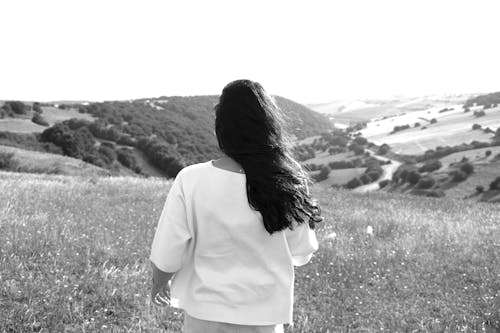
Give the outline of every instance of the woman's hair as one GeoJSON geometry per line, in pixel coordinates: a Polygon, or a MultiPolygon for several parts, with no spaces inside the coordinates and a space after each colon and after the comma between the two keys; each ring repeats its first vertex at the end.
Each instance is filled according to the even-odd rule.
{"type": "Polygon", "coordinates": [[[311,228],[322,220],[320,207],[310,196],[307,184],[309,180],[307,174],[293,158],[287,144],[282,124],[281,111],[259,83],[248,80],[236,80],[224,87],[219,103],[215,107],[216,118],[215,123],[215,130],[219,146],[222,151],[241,165],[246,175],[246,187],[247,195],[250,206],[261,213],[265,229],[271,234],[288,228],[293,229],[293,223],[308,223],[311,228]]]}

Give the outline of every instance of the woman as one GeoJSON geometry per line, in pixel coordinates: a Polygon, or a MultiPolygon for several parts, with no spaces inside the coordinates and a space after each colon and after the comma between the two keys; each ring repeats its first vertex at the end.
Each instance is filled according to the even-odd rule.
{"type": "Polygon", "coordinates": [[[312,200],[307,187],[307,175],[292,157],[286,144],[278,108],[259,83],[246,80],[239,80],[230,83],[224,88],[216,109],[215,130],[219,146],[224,156],[218,160],[192,165],[181,170],[173,183],[161,215],[154,239],[150,258],[153,268],[152,301],[158,305],[173,305],[184,310],[184,332],[283,332],[283,323],[292,323],[294,273],[293,266],[305,265],[319,246],[313,228],[321,220],[319,206],[312,200]]]}

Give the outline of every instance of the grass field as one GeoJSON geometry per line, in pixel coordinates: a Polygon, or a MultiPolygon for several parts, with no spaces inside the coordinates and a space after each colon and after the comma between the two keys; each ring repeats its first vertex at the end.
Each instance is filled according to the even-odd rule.
{"type": "MultiPolygon", "coordinates": [[[[325,221],[317,231],[320,249],[309,264],[296,270],[294,332],[498,332],[500,325],[500,206],[446,199],[434,199],[386,193],[363,194],[313,187],[313,192],[322,202],[325,221]],[[373,237],[366,234],[367,225],[374,227],[373,237]]],[[[150,271],[147,259],[155,227],[170,184],[165,180],[130,178],[99,178],[34,175],[0,172],[0,327],[0,332],[159,332],[162,328],[169,332],[179,332],[183,314],[174,309],[157,309],[149,303],[150,271]]]]}
{"type": "Polygon", "coordinates": [[[342,153],[332,154],[334,155],[329,154],[328,151],[322,151],[320,152],[316,152],[316,156],[314,158],[307,160],[302,163],[307,164],[309,164],[326,165],[331,162],[338,161],[346,161],[354,158],[357,156],[351,151],[350,151],[342,153]]]}

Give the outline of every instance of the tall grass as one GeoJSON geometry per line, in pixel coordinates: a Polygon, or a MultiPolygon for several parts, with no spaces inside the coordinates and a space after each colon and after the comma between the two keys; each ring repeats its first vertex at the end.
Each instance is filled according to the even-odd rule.
{"type": "MultiPolygon", "coordinates": [[[[326,189],[314,188],[323,205],[325,222],[317,231],[321,248],[309,264],[296,270],[294,332],[467,332],[500,330],[500,206],[381,193],[362,194],[326,189]],[[373,226],[373,236],[366,233],[367,226],[373,226]]],[[[148,257],[152,237],[170,183],[162,180],[129,178],[87,178],[0,173],[0,332],[87,332],[96,331],[115,332],[162,331],[180,332],[182,313],[174,309],[157,309],[149,303],[150,275],[148,257]]]]}

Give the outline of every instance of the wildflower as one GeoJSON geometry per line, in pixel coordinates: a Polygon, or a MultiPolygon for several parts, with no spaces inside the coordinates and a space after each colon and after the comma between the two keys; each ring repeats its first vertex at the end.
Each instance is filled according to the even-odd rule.
{"type": "Polygon", "coordinates": [[[366,230],[367,235],[372,236],[373,236],[373,228],[372,226],[368,226],[366,230]]]}

